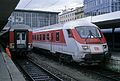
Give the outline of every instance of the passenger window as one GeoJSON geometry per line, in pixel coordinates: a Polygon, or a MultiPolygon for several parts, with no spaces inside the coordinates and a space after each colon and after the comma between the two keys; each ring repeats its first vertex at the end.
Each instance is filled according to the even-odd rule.
{"type": "Polygon", "coordinates": [[[39,35],[37,35],[37,40],[39,40],[39,35]]]}
{"type": "Polygon", "coordinates": [[[22,40],[25,40],[25,33],[23,31],[22,36],[22,40]]]}
{"type": "Polygon", "coordinates": [[[43,40],[45,40],[45,34],[43,34],[43,40]]]}
{"type": "Polygon", "coordinates": [[[43,40],[43,34],[41,34],[41,40],[43,40]]]}
{"type": "Polygon", "coordinates": [[[69,29],[67,29],[68,37],[72,37],[72,31],[69,29]]]}
{"type": "Polygon", "coordinates": [[[49,40],[49,32],[47,35],[47,40],[49,40]]]}
{"type": "Polygon", "coordinates": [[[39,37],[41,41],[41,33],[39,36],[39,37]]]}
{"type": "Polygon", "coordinates": [[[32,35],[32,39],[34,40],[34,35],[32,35]]]}
{"type": "Polygon", "coordinates": [[[35,33],[35,41],[37,37],[36,38],[37,35],[35,33]]]}
{"type": "Polygon", "coordinates": [[[56,41],[59,41],[60,39],[60,32],[56,32],[56,41]]]}

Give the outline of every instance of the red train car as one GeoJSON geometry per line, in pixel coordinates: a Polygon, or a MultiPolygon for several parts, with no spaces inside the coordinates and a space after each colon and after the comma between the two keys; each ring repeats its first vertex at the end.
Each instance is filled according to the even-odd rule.
{"type": "Polygon", "coordinates": [[[10,28],[9,35],[9,47],[11,52],[15,52],[21,54],[27,53],[31,51],[32,47],[32,28],[31,30],[30,26],[22,24],[18,24],[16,25],[15,25],[10,28]]]}

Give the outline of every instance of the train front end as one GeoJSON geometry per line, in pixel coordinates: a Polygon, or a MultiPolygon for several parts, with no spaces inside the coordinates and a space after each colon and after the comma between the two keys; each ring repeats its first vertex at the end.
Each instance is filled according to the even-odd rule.
{"type": "Polygon", "coordinates": [[[81,62],[84,63],[91,64],[95,64],[102,63],[110,59],[111,56],[108,50],[108,46],[106,42],[105,38],[102,33],[98,27],[93,25],[94,26],[79,26],[75,27],[74,34],[75,34],[74,37],[77,42],[75,43],[77,43],[78,51],[77,55],[78,55],[76,60],[81,62]]]}
{"type": "Polygon", "coordinates": [[[19,25],[15,25],[10,29],[9,36],[9,47],[12,53],[13,52],[14,52],[18,54],[27,54],[31,51],[32,47],[32,31],[29,26],[21,24],[17,24],[19,25]]]}

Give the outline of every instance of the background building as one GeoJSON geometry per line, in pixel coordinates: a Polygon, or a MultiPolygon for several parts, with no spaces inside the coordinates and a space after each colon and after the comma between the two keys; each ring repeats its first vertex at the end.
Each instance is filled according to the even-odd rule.
{"type": "Polygon", "coordinates": [[[75,20],[75,9],[74,11],[72,7],[71,9],[69,9],[65,10],[67,9],[63,10],[62,14],[60,14],[58,18],[60,19],[58,19],[59,23],[69,22],[67,21],[75,20]]]}
{"type": "Polygon", "coordinates": [[[58,23],[58,16],[59,12],[53,12],[41,11],[27,10],[14,10],[14,11],[9,18],[9,20],[6,26],[7,27],[9,27],[15,24],[25,24],[30,26],[31,27],[41,27],[54,24],[58,23]]]}
{"type": "Polygon", "coordinates": [[[85,16],[94,16],[98,15],[112,12],[117,11],[119,11],[120,9],[120,0],[84,0],[84,12],[85,16]]]}
{"type": "Polygon", "coordinates": [[[83,7],[78,7],[74,10],[76,11],[75,14],[75,19],[79,19],[84,17],[84,13],[83,9],[84,5],[83,7]]]}
{"type": "Polygon", "coordinates": [[[64,11],[59,15],[59,20],[58,18],[59,23],[62,23],[67,22],[73,20],[80,19],[78,18],[83,18],[84,17],[83,8],[84,7],[78,7],[74,9],[73,8],[69,9],[62,10],[64,11]]]}

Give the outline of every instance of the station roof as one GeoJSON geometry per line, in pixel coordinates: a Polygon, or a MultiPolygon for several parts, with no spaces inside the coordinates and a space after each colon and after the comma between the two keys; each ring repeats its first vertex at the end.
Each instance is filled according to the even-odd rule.
{"type": "Polygon", "coordinates": [[[101,28],[105,28],[103,27],[108,28],[120,27],[120,11],[117,11],[115,12],[110,13],[97,16],[96,16],[92,18],[92,22],[101,27],[101,28]]]}
{"type": "Polygon", "coordinates": [[[7,24],[9,16],[10,16],[12,12],[15,8],[17,5],[19,1],[20,0],[0,0],[0,32],[6,24],[7,24]]]}
{"type": "Polygon", "coordinates": [[[120,27],[120,11],[115,11],[117,12],[113,12],[101,15],[95,16],[90,16],[82,19],[85,19],[95,24],[101,28],[113,28],[120,27]]]}
{"type": "Polygon", "coordinates": [[[39,13],[50,13],[55,14],[59,14],[61,12],[56,12],[52,11],[54,12],[50,11],[46,11],[34,10],[22,9],[16,9],[13,11],[24,12],[30,12],[34,13],[32,12],[39,13]]]}

